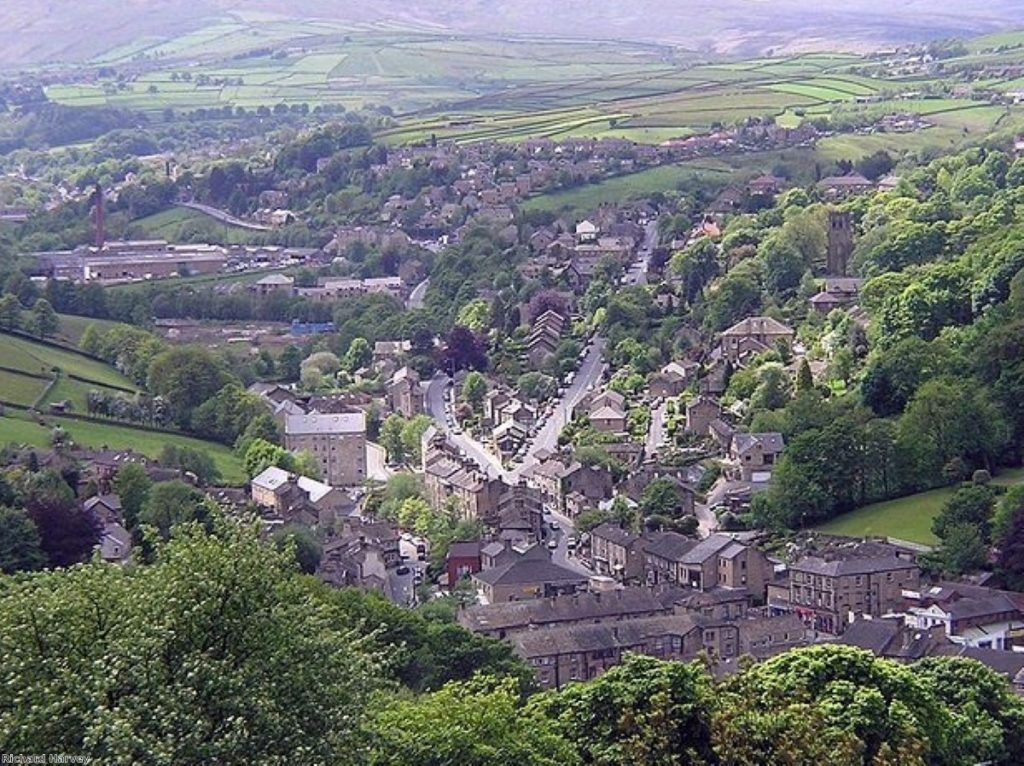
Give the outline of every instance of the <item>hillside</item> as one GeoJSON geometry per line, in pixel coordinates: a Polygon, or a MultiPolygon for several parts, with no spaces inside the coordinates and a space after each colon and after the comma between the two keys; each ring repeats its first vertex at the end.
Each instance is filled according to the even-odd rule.
{"type": "MultiPolygon", "coordinates": [[[[646,0],[625,4],[610,0],[560,0],[556,4],[542,0],[446,0],[418,7],[392,0],[370,4],[346,0],[316,0],[302,4],[302,19],[325,20],[356,29],[371,23],[418,31],[441,31],[493,35],[540,35],[669,43],[687,48],[732,53],[836,48],[863,49],[896,42],[971,35],[997,31],[1019,23],[1019,4],[1005,0],[970,0],[955,4],[924,0],[898,4],[867,0],[854,4],[783,0],[771,3],[754,0],[699,0],[683,3],[666,0],[646,0]]],[[[10,0],[0,10],[0,66],[87,61],[117,48],[140,48],[199,29],[232,14],[249,19],[296,18],[295,5],[277,0],[146,0],[113,4],[103,0],[51,0],[42,14],[36,0],[10,0]]],[[[325,34],[337,34],[337,29],[307,24],[294,26],[293,41],[325,34]]]]}
{"type": "MultiPolygon", "coordinates": [[[[0,444],[17,443],[38,447],[49,447],[51,427],[60,426],[80,445],[95,448],[133,449],[152,458],[158,458],[165,445],[199,449],[209,454],[226,482],[240,484],[245,478],[239,459],[224,445],[136,425],[128,426],[118,421],[86,420],[53,414],[45,414],[41,421],[29,415],[24,408],[35,407],[46,413],[53,402],[67,403],[69,414],[81,416],[88,412],[87,399],[90,390],[110,396],[124,395],[136,389],[132,382],[116,370],[100,361],[68,349],[36,342],[22,336],[0,334],[0,402],[10,405],[0,417],[0,444]]],[[[69,336],[78,330],[76,326],[67,330],[69,336]]],[[[76,318],[75,326],[84,321],[76,318]]],[[[114,326],[108,323],[97,326],[114,326]]]]}

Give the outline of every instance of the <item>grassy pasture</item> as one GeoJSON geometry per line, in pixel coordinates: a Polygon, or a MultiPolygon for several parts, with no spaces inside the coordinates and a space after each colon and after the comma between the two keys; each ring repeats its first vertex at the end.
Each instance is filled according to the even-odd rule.
{"type": "MultiPolygon", "coordinates": [[[[851,72],[866,61],[856,55],[821,52],[723,63],[699,63],[695,54],[669,47],[607,41],[550,40],[452,35],[399,24],[346,24],[329,20],[301,22],[250,12],[237,12],[195,32],[169,41],[146,40],[110,53],[94,63],[124,63],[141,54],[160,65],[118,91],[110,83],[52,86],[49,97],[68,104],[126,106],[158,118],[167,107],[180,111],[203,108],[338,104],[350,108],[387,104],[397,116],[398,126],[384,132],[381,139],[397,145],[431,137],[466,142],[487,140],[516,141],[533,137],[620,136],[633,140],[657,142],[750,117],[775,116],[781,125],[798,125],[799,111],[826,115],[838,104],[884,91],[918,89],[927,79],[888,80],[851,72]],[[468,124],[458,117],[464,113],[476,117],[468,124]],[[199,86],[198,79],[210,78],[211,84],[199,86]],[[187,72],[191,80],[171,79],[187,72]]],[[[912,111],[936,115],[939,126],[973,132],[989,128],[1002,117],[986,105],[952,98],[873,104],[874,111],[912,111]],[[972,112],[951,113],[968,106],[972,112]]],[[[995,46],[1024,44],[1024,32],[983,38],[961,62],[1024,59],[1024,50],[992,51],[995,46]]],[[[157,221],[152,224],[172,232],[180,221],[157,221]]],[[[1014,84],[993,84],[1011,90],[1014,84]]]]}
{"type": "Polygon", "coordinates": [[[711,184],[726,184],[730,171],[727,166],[712,160],[659,167],[581,187],[538,196],[526,201],[522,206],[525,211],[540,210],[561,214],[591,211],[607,201],[628,199],[633,196],[677,189],[680,184],[696,179],[705,179],[711,184]]]}
{"type": "MultiPolygon", "coordinates": [[[[29,406],[33,405],[42,393],[49,381],[38,378],[18,374],[5,370],[0,370],[0,399],[11,403],[29,406]]],[[[3,365],[8,366],[5,360],[3,365]]]]}
{"type": "MultiPolygon", "coordinates": [[[[832,534],[854,536],[888,536],[932,546],[938,542],[931,530],[932,522],[941,510],[943,505],[954,494],[954,488],[941,488],[905,497],[870,505],[843,515],[817,527],[818,531],[832,534]]],[[[1024,482],[1024,468],[1005,471],[994,479],[994,484],[1008,486],[1024,482]]]]}
{"type": "Polygon", "coordinates": [[[0,444],[16,443],[43,448],[49,446],[50,429],[54,426],[61,426],[77,444],[92,448],[132,449],[152,458],[157,458],[165,445],[185,446],[204,451],[210,455],[220,471],[225,482],[232,485],[243,485],[247,478],[239,458],[226,446],[176,434],[136,429],[113,423],[82,421],[65,417],[45,416],[46,426],[41,426],[22,412],[9,411],[6,415],[0,417],[0,444]]]}
{"type": "Polygon", "coordinates": [[[173,242],[188,239],[188,232],[201,232],[204,238],[214,243],[227,245],[256,243],[266,240],[269,233],[250,230],[228,225],[197,210],[175,207],[131,222],[131,228],[146,238],[162,239],[173,242]]]}
{"type": "Polygon", "coordinates": [[[51,369],[57,367],[65,374],[72,374],[94,381],[99,384],[134,390],[134,386],[130,380],[105,364],[73,352],[34,343],[24,338],[7,335],[0,335],[0,356],[3,366],[23,370],[30,373],[51,376],[51,369]]]}

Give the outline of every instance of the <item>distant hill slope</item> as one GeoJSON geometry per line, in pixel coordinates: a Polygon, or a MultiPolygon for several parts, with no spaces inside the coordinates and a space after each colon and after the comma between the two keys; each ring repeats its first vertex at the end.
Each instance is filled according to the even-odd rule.
{"type": "Polygon", "coordinates": [[[84,62],[105,52],[147,39],[172,39],[234,12],[253,18],[265,14],[304,19],[328,19],[354,24],[389,22],[427,30],[445,29],[462,33],[541,34],[674,43],[687,48],[742,53],[835,47],[839,41],[847,48],[866,48],[895,42],[975,35],[1024,24],[1024,2],[1017,0],[909,0],[850,0],[618,0],[435,0],[429,3],[405,0],[306,0],[301,3],[283,0],[18,0],[0,2],[0,65],[8,68],[55,61],[84,62]]]}

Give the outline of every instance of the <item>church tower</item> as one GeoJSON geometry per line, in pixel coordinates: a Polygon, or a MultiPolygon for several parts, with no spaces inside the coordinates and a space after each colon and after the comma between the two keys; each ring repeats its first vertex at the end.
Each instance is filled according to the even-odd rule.
{"type": "Polygon", "coordinates": [[[840,277],[847,276],[849,261],[853,251],[852,217],[849,212],[829,211],[828,220],[828,243],[826,271],[827,275],[840,277]]]}

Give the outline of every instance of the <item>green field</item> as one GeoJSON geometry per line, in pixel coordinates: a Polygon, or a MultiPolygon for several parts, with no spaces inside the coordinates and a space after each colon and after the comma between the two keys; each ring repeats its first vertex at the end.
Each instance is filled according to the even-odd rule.
{"type": "MultiPolygon", "coordinates": [[[[816,530],[824,533],[857,537],[868,536],[890,537],[933,546],[938,541],[931,530],[932,521],[937,516],[945,502],[954,494],[954,488],[947,487],[870,505],[843,515],[817,527],[816,530]]],[[[994,479],[995,484],[1005,486],[1024,482],[1024,469],[1006,470],[994,479]]]]}
{"type": "Polygon", "coordinates": [[[14,373],[7,370],[0,370],[0,399],[16,404],[32,406],[41,395],[48,384],[47,380],[14,373]]]}
{"type": "Polygon", "coordinates": [[[162,239],[170,242],[195,241],[196,236],[207,241],[225,245],[235,245],[258,244],[268,240],[268,236],[272,237],[272,232],[262,232],[228,225],[211,217],[200,211],[179,207],[175,207],[152,215],[134,220],[129,226],[129,233],[134,237],[153,239],[162,239]]]}
{"type": "MultiPolygon", "coordinates": [[[[943,82],[934,74],[887,76],[879,63],[850,54],[817,53],[714,63],[682,47],[603,40],[513,38],[454,34],[393,24],[352,25],[330,20],[300,22],[256,14],[236,13],[174,40],[142,40],[105,54],[93,63],[101,65],[147,62],[133,80],[100,79],[48,87],[51,100],[74,105],[108,105],[138,110],[159,121],[166,109],[179,110],[335,105],[351,109],[385,108],[394,121],[377,133],[380,140],[397,145],[436,139],[469,142],[490,140],[513,141],[544,137],[620,137],[652,144],[750,118],[776,118],[784,127],[797,125],[802,113],[826,115],[838,107],[864,109],[876,114],[912,111],[935,115],[939,126],[975,133],[1000,120],[999,109],[979,100],[918,98],[854,105],[858,97],[919,92],[943,82]]],[[[1016,45],[1020,33],[1006,33],[977,41],[969,54],[944,65],[1024,61],[1024,49],[993,51],[996,46],[1016,45]]],[[[170,238],[197,221],[176,214],[147,221],[150,235],[170,238]]],[[[226,242],[245,235],[225,233],[226,242]]]]}
{"type": "MultiPolygon", "coordinates": [[[[40,426],[25,413],[11,409],[0,421],[0,445],[13,442],[42,447],[48,446],[50,426],[59,425],[67,430],[75,441],[84,446],[96,448],[106,446],[119,449],[131,448],[151,457],[157,457],[165,444],[195,447],[210,452],[227,482],[241,484],[245,479],[240,462],[233,452],[225,446],[181,435],[131,428],[119,424],[79,420],[45,414],[47,427],[40,426]]],[[[102,390],[115,395],[117,387],[135,390],[135,386],[117,371],[101,362],[77,354],[71,351],[46,346],[18,336],[0,335],[0,364],[6,367],[52,378],[54,366],[63,373],[41,403],[41,410],[50,402],[69,401],[73,412],[86,413],[86,395],[91,390],[102,390]],[[74,374],[91,380],[87,382],[70,379],[67,374],[74,374]]],[[[24,406],[33,406],[49,383],[45,380],[0,369],[0,398],[24,406]]]]}
{"type": "Polygon", "coordinates": [[[45,417],[48,427],[40,426],[23,413],[12,411],[0,418],[0,444],[15,443],[44,448],[49,446],[50,427],[57,426],[65,429],[76,443],[91,448],[133,449],[152,458],[157,458],[165,445],[185,446],[209,452],[221,473],[225,482],[232,485],[243,485],[247,479],[239,458],[226,446],[175,434],[140,430],[119,425],[49,416],[45,417]]]}
{"type": "Polygon", "coordinates": [[[73,374],[105,386],[135,390],[135,387],[130,380],[102,362],[65,350],[38,344],[24,338],[7,335],[0,335],[0,358],[4,366],[51,377],[53,368],[58,368],[65,374],[73,374]]]}
{"type": "Polygon", "coordinates": [[[620,201],[633,197],[677,189],[682,184],[702,179],[710,184],[724,185],[729,179],[732,170],[723,163],[716,163],[712,159],[692,162],[659,167],[572,189],[537,196],[528,200],[521,206],[524,211],[547,211],[559,214],[585,213],[595,209],[605,202],[620,201]]]}

